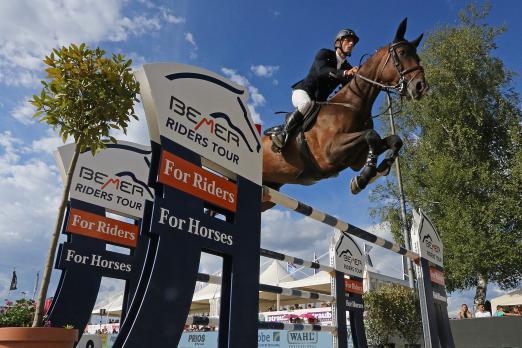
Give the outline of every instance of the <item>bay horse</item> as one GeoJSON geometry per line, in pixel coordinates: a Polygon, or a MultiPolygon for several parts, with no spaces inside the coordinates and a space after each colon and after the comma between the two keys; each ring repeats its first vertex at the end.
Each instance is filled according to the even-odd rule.
{"type": "MultiPolygon", "coordinates": [[[[310,126],[302,126],[297,135],[279,152],[273,151],[269,128],[262,137],[263,151],[263,184],[277,190],[285,184],[295,184],[310,185],[322,179],[335,176],[341,171],[349,167],[355,171],[360,171],[359,175],[353,178],[350,185],[352,193],[357,194],[380,175],[387,175],[402,146],[402,140],[396,134],[381,138],[373,128],[372,107],[380,91],[393,91],[404,97],[416,100],[421,98],[428,89],[423,70],[416,50],[422,38],[423,34],[411,42],[404,38],[408,19],[404,19],[399,25],[392,43],[377,50],[359,69],[353,78],[333,97],[321,105],[314,124],[310,126]],[[388,150],[385,158],[377,167],[377,157],[388,150]]],[[[264,201],[262,211],[273,207],[273,203],[264,201]]]]}

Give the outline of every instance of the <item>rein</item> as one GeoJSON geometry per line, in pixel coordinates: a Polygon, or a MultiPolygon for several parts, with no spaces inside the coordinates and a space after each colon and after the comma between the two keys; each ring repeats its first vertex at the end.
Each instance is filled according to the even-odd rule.
{"type": "MultiPolygon", "coordinates": [[[[387,57],[378,75],[381,76],[391,56],[399,77],[397,84],[393,85],[386,85],[375,80],[369,78],[358,73],[354,73],[354,78],[359,78],[366,82],[378,87],[378,88],[386,93],[389,101],[391,100],[390,95],[391,93],[395,93],[401,97],[401,108],[393,114],[399,113],[402,109],[402,97],[404,96],[408,86],[416,77],[420,72],[424,70],[420,64],[413,67],[403,70],[400,60],[395,50],[397,46],[405,43],[410,44],[408,41],[400,41],[390,45],[388,51],[387,57]],[[406,75],[414,71],[418,71],[410,79],[406,79],[406,75]]],[[[330,102],[325,102],[320,104],[340,105],[347,107],[353,110],[357,110],[354,106],[348,103],[330,102]]],[[[390,101],[387,108],[381,113],[371,116],[372,119],[383,115],[391,109],[393,105],[390,101]]]]}

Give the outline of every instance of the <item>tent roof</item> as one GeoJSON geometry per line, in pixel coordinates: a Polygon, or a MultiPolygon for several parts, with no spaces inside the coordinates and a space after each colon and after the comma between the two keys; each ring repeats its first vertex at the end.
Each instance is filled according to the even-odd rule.
{"type": "Polygon", "coordinates": [[[522,305],[522,288],[518,289],[508,293],[495,298],[491,299],[492,309],[495,310],[496,306],[500,305],[504,305],[508,306],[513,305],[522,305]]]}

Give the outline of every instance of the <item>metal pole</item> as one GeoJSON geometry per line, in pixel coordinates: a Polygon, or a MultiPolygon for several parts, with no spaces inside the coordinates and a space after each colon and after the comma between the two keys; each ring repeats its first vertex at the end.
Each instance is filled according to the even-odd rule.
{"type": "MultiPolygon", "coordinates": [[[[404,242],[404,248],[411,250],[411,246],[410,242],[409,233],[407,225],[405,197],[402,184],[402,179],[400,167],[399,156],[395,160],[395,164],[397,175],[397,179],[399,191],[401,213],[402,227],[402,231],[404,242]]],[[[410,288],[414,288],[414,283],[412,263],[409,259],[403,256],[403,275],[407,275],[404,271],[404,265],[406,265],[409,285],[410,288]]],[[[391,132],[394,136],[396,134],[395,129],[394,119],[392,107],[390,94],[387,93],[388,106],[391,132]]]]}

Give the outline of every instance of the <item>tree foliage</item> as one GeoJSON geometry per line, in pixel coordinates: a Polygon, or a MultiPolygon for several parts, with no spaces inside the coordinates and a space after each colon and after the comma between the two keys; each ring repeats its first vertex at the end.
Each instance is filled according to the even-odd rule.
{"type": "MultiPolygon", "coordinates": [[[[404,187],[409,206],[423,209],[433,221],[443,239],[447,287],[451,291],[479,286],[476,297],[484,301],[487,282],[496,282],[503,288],[516,287],[522,279],[522,150],[522,119],[518,95],[512,85],[513,73],[505,67],[501,59],[494,56],[495,39],[507,29],[486,24],[490,5],[479,7],[471,6],[461,13],[460,25],[439,27],[428,36],[420,55],[430,89],[429,94],[420,101],[406,103],[397,120],[405,145],[401,157],[404,187]]],[[[393,234],[399,237],[396,192],[395,184],[389,182],[376,188],[372,193],[372,200],[392,204],[374,209],[373,214],[392,222],[393,234]]]]}
{"type": "Polygon", "coordinates": [[[414,290],[400,285],[392,285],[369,291],[364,295],[364,299],[366,314],[365,316],[367,337],[372,344],[384,344],[389,343],[392,336],[400,335],[407,342],[413,344],[417,343],[422,333],[422,325],[419,300],[414,290]]]}
{"type": "Polygon", "coordinates": [[[132,60],[125,60],[123,54],[113,55],[111,59],[104,57],[105,51],[99,48],[90,49],[84,44],[78,45],[72,44],[60,49],[54,49],[52,53],[44,58],[48,81],[42,81],[43,86],[40,95],[34,95],[31,102],[38,109],[34,116],[57,129],[64,142],[69,137],[73,137],[76,143],[81,144],[81,151],[90,148],[93,153],[105,147],[107,140],[116,141],[110,134],[111,129],[121,129],[125,131],[131,117],[137,119],[134,109],[134,103],[138,101],[137,96],[139,86],[131,71],[132,60]]]}

